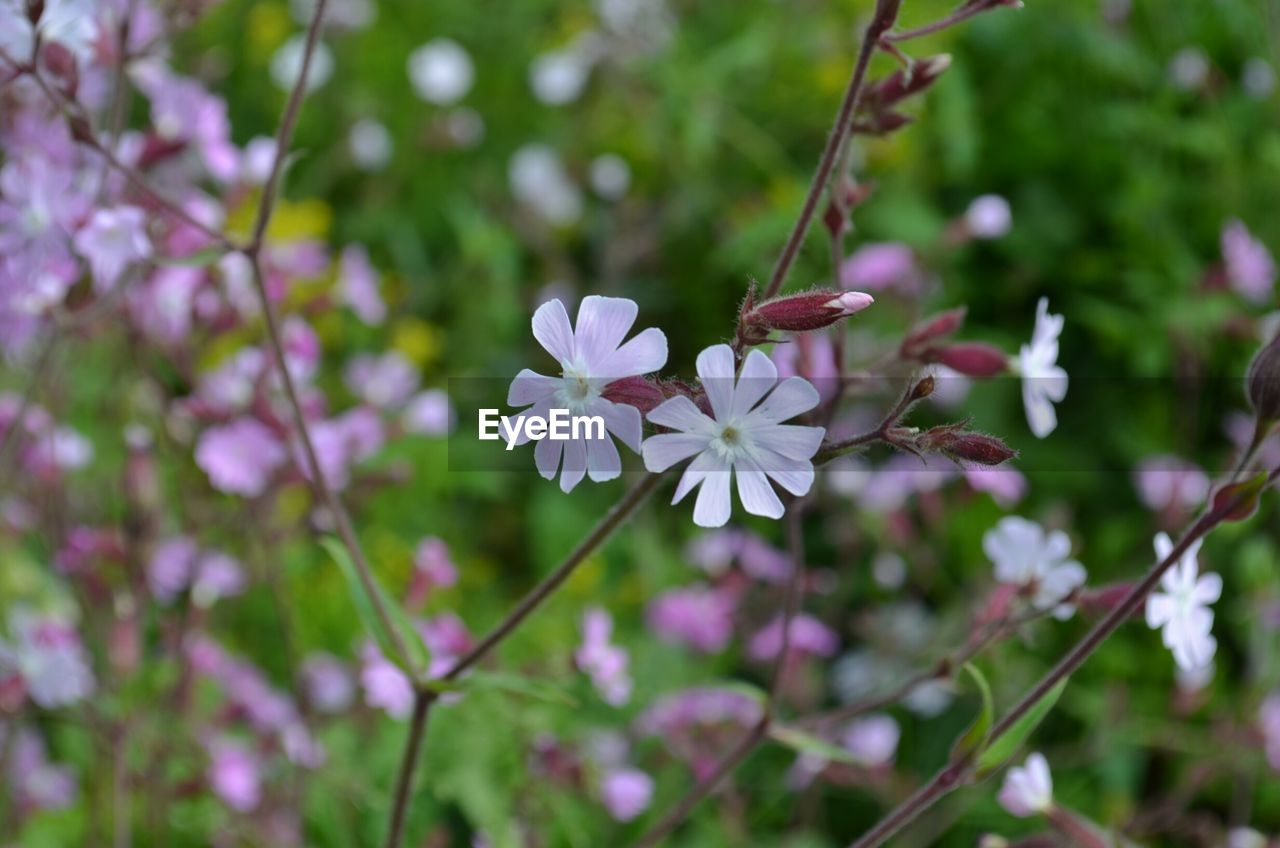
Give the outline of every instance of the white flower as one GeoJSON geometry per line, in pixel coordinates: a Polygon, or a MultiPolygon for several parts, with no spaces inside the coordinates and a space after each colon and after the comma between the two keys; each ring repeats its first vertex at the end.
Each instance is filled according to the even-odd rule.
{"type": "Polygon", "coordinates": [[[1053,609],[1054,618],[1067,619],[1074,612],[1074,606],[1061,602],[1086,582],[1086,571],[1080,563],[1068,559],[1072,546],[1067,535],[1059,530],[1047,534],[1039,524],[1017,516],[1006,516],[983,536],[983,550],[995,565],[995,576],[999,582],[1020,587],[1027,591],[1032,607],[1042,611],[1053,609]]]}
{"type": "MultiPolygon", "coordinates": [[[[299,34],[286,41],[275,53],[270,64],[270,75],[277,86],[284,91],[290,91],[296,84],[301,74],[306,45],[306,36],[299,34]]],[[[334,68],[334,60],[331,50],[322,42],[317,42],[313,50],[305,87],[308,93],[322,86],[331,78],[334,68]]]]}
{"type": "Polygon", "coordinates": [[[474,83],[474,65],[466,49],[452,39],[440,38],[427,43],[414,51],[408,59],[408,74],[415,91],[423,100],[440,105],[448,105],[458,101],[468,93],[474,83]]]}
{"type": "MultiPolygon", "coordinates": [[[[1154,592],[1147,598],[1146,619],[1149,628],[1162,628],[1162,643],[1172,651],[1177,665],[1184,670],[1194,670],[1210,663],[1216,651],[1216,641],[1211,632],[1214,616],[1208,607],[1220,598],[1222,587],[1221,575],[1211,573],[1199,576],[1197,558],[1202,540],[1197,539],[1161,578],[1160,587],[1163,591],[1154,592]]],[[[1170,554],[1174,546],[1168,535],[1162,532],[1155,537],[1154,546],[1157,558],[1162,561],[1170,554]]]]}
{"type": "Polygon", "coordinates": [[[723,343],[707,348],[697,357],[696,368],[715,418],[706,416],[688,397],[678,396],[665,401],[647,415],[650,421],[678,432],[655,435],[646,440],[642,449],[647,470],[657,473],[693,456],[678,486],[672,502],[677,503],[698,485],[702,486],[694,510],[694,523],[706,527],[720,527],[730,518],[730,476],[736,469],[739,498],[749,514],[780,518],[785,509],[770,484],[769,477],[795,496],[807,494],[815,477],[811,461],[825,434],[824,428],[781,424],[786,420],[815,408],[820,401],[816,389],[801,377],[790,377],[778,384],[776,367],[763,352],[751,350],[735,383],[733,350],[723,343]]]}
{"type": "Polygon", "coordinates": [[[32,58],[36,32],[42,42],[56,42],[70,50],[82,65],[92,61],[94,54],[94,45],[100,31],[95,0],[47,0],[36,26],[32,25],[26,11],[26,4],[20,0],[0,0],[0,47],[15,61],[24,61],[32,58]]]}
{"type": "MultiPolygon", "coordinates": [[[[639,310],[634,300],[589,295],[581,301],[575,330],[561,301],[554,299],[540,306],[531,321],[535,338],[561,365],[561,377],[545,376],[524,368],[509,387],[508,404],[519,407],[532,405],[522,415],[546,417],[550,409],[568,409],[571,415],[601,416],[608,431],[637,453],[641,448],[641,414],[632,406],[603,399],[602,391],[614,380],[651,373],[664,366],[667,356],[667,337],[657,328],[648,328],[623,344],[639,310]]],[[[612,438],[607,435],[602,439],[587,438],[567,440],[541,439],[535,450],[535,464],[543,477],[552,480],[563,459],[560,481],[562,491],[571,491],[586,475],[596,482],[614,479],[621,474],[621,460],[612,438]]],[[[516,445],[529,441],[522,426],[516,445]]]]}
{"type": "Polygon", "coordinates": [[[356,166],[366,171],[376,171],[385,166],[390,159],[393,151],[393,144],[390,132],[382,123],[370,118],[363,118],[358,120],[351,126],[348,137],[348,144],[352,159],[356,166]]]}
{"type": "Polygon", "coordinates": [[[603,154],[592,160],[589,171],[591,187],[602,197],[609,200],[618,200],[626,194],[631,182],[631,170],[625,159],[614,154],[603,154]]]}
{"type": "Polygon", "coordinates": [[[1029,426],[1037,438],[1045,438],[1056,428],[1057,418],[1053,404],[1062,401],[1066,396],[1068,385],[1068,375],[1057,363],[1059,348],[1058,340],[1064,325],[1064,316],[1048,314],[1048,298],[1041,298],[1038,304],[1036,322],[1031,343],[1022,346],[1017,364],[1023,380],[1023,399],[1029,426]]]}
{"type": "Polygon", "coordinates": [[[971,202],[964,215],[964,221],[969,231],[976,239],[993,239],[1004,235],[1009,231],[1011,224],[1011,211],[1008,201],[999,195],[987,194],[976,198],[971,202]]]}
{"type": "Polygon", "coordinates": [[[577,100],[581,95],[587,82],[591,67],[590,59],[575,49],[565,49],[542,54],[534,59],[529,72],[529,85],[535,96],[540,102],[550,105],[563,105],[577,100]]]}
{"type": "Polygon", "coordinates": [[[550,147],[540,144],[531,144],[520,148],[513,155],[509,165],[509,179],[514,197],[537,213],[549,223],[559,226],[571,224],[580,217],[582,210],[582,197],[578,188],[569,177],[558,154],[550,147]]]}
{"type": "Polygon", "coordinates": [[[69,705],[89,697],[94,691],[95,683],[88,659],[78,635],[71,627],[52,619],[42,618],[27,610],[22,609],[12,614],[10,630],[14,637],[12,644],[0,639],[0,680],[13,673],[22,679],[33,702],[44,709],[53,709],[69,705]]]}
{"type": "Polygon", "coordinates": [[[97,289],[103,291],[112,288],[130,263],[149,257],[152,253],[152,246],[146,231],[146,219],[142,209],[131,206],[98,209],[74,237],[74,245],[78,253],[89,262],[97,289]]]}
{"type": "Polygon", "coordinates": [[[1025,817],[1049,811],[1053,804],[1051,774],[1046,760],[1039,752],[1033,752],[1027,757],[1024,766],[1009,768],[997,797],[1001,805],[1014,816],[1025,817]]]}

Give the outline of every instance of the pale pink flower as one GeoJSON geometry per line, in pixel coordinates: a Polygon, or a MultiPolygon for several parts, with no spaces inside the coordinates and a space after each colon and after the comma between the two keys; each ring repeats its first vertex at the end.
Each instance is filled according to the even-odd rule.
{"type": "Polygon", "coordinates": [[[447,392],[437,389],[428,389],[413,396],[407,404],[402,415],[401,422],[406,432],[427,436],[447,435],[453,428],[456,422],[456,416],[447,392]]]}
{"type": "Polygon", "coordinates": [[[781,424],[786,420],[815,408],[819,402],[818,392],[804,378],[790,377],[778,384],[776,367],[764,353],[751,350],[736,381],[733,350],[723,343],[706,349],[697,357],[697,370],[715,418],[707,416],[686,396],[667,399],[646,416],[653,422],[676,431],[652,436],[643,445],[644,464],[650,472],[661,472],[693,456],[676,490],[673,503],[679,502],[698,485],[702,486],[694,510],[694,523],[706,527],[724,526],[730,515],[730,477],[736,472],[740,500],[748,513],[779,519],[785,509],[769,482],[771,478],[794,496],[806,495],[815,477],[811,461],[825,434],[824,428],[781,424]]]}
{"type": "Polygon", "coordinates": [[[1047,297],[1038,301],[1035,327],[1030,344],[1022,346],[1017,362],[1023,383],[1023,397],[1027,419],[1033,434],[1039,438],[1046,438],[1057,427],[1057,418],[1054,406],[1065,398],[1068,387],[1068,374],[1057,363],[1059,351],[1059,340],[1064,324],[1063,316],[1049,314],[1047,297]]]}
{"type": "Polygon", "coordinates": [[[246,813],[255,809],[261,801],[262,789],[261,765],[257,756],[238,743],[230,740],[219,740],[210,746],[210,764],[207,775],[211,790],[226,805],[237,812],[246,813]]]}
{"type": "Polygon", "coordinates": [[[1141,460],[1134,475],[1134,482],[1142,502],[1154,512],[1162,512],[1169,509],[1188,510],[1198,507],[1209,494],[1210,482],[1208,475],[1195,464],[1174,456],[1154,456],[1141,460]]]}
{"type": "Polygon", "coordinates": [[[197,442],[195,454],[196,463],[208,476],[212,485],[220,491],[247,497],[256,497],[265,491],[275,471],[286,462],[288,455],[284,447],[272,431],[254,418],[242,417],[228,424],[210,428],[203,433],[197,442]]]}
{"type": "Polygon", "coordinates": [[[447,544],[438,537],[426,537],[420,541],[415,551],[414,560],[415,572],[421,575],[431,586],[446,587],[454,585],[458,578],[457,568],[451,558],[447,544]]]}
{"type": "Polygon", "coordinates": [[[1008,508],[1016,505],[1027,494],[1028,486],[1026,478],[1017,470],[1005,468],[964,468],[963,473],[966,481],[973,490],[989,493],[998,505],[1008,508]]]}
{"type": "Polygon", "coordinates": [[[892,762],[897,748],[900,736],[900,727],[894,719],[886,714],[876,713],[853,721],[845,727],[840,738],[840,744],[862,765],[869,767],[883,766],[892,762]]]}
{"type": "MultiPolygon", "coordinates": [[[[557,299],[545,303],[533,314],[533,332],[540,345],[560,363],[561,377],[549,377],[524,368],[509,386],[508,404],[518,407],[530,406],[520,416],[548,416],[550,409],[566,409],[574,416],[600,416],[608,433],[601,439],[587,437],[568,440],[541,439],[535,449],[535,464],[543,478],[552,479],[559,469],[561,491],[569,492],[587,475],[594,483],[612,479],[621,475],[621,459],[610,433],[636,452],[641,450],[641,415],[635,407],[610,401],[601,396],[612,381],[650,373],[664,366],[668,354],[665,335],[656,328],[645,329],[624,344],[623,340],[634,323],[639,309],[634,300],[589,295],[579,305],[576,328],[571,325],[563,304],[557,299]]],[[[522,427],[516,445],[529,441],[522,427]]]]}
{"type": "MultiPolygon", "coordinates": [[[[799,613],[792,618],[788,630],[788,644],[789,658],[807,655],[829,657],[837,653],[839,642],[838,635],[818,619],[806,613],[799,613]]],[[[758,662],[776,659],[783,645],[783,619],[780,614],[752,637],[747,653],[758,662]]]]}
{"type": "MultiPolygon", "coordinates": [[[[1202,540],[1198,538],[1161,577],[1160,590],[1147,597],[1146,620],[1149,627],[1162,630],[1162,643],[1170,649],[1179,668],[1190,670],[1210,663],[1216,651],[1216,640],[1211,633],[1214,615],[1209,606],[1219,599],[1222,589],[1222,576],[1212,573],[1198,576],[1198,555],[1202,540]]],[[[1155,537],[1154,545],[1157,558],[1162,561],[1172,553],[1174,545],[1169,536],[1162,532],[1155,537]]]]}
{"type": "Polygon", "coordinates": [[[339,301],[351,309],[362,322],[369,325],[381,325],[386,318],[387,308],[379,292],[379,281],[377,273],[371,264],[366,250],[362,245],[352,244],[344,248],[340,256],[337,286],[339,301]]]}
{"type": "Polygon", "coordinates": [[[972,236],[979,239],[994,239],[1005,235],[1011,227],[1011,213],[1008,201],[999,195],[987,194],[976,198],[971,202],[964,215],[964,221],[967,229],[972,236]]]}
{"type": "Polygon", "coordinates": [[[19,610],[10,614],[11,643],[0,639],[0,680],[15,674],[22,681],[32,701],[43,709],[54,709],[71,705],[90,696],[95,688],[95,680],[79,636],[74,629],[56,620],[39,616],[27,610],[19,610]]]}
{"type": "Polygon", "coordinates": [[[1265,753],[1269,764],[1275,771],[1280,771],[1280,692],[1274,692],[1265,698],[1260,706],[1258,714],[1258,724],[1263,736],[1265,753]]]}
{"type": "Polygon", "coordinates": [[[648,604],[646,619],[649,627],[662,641],[682,643],[698,651],[706,653],[718,653],[727,647],[732,636],[735,604],[728,593],[709,587],[699,587],[668,590],[648,604]]]}
{"type": "Polygon", "coordinates": [[[1068,618],[1074,613],[1074,606],[1063,602],[1086,582],[1086,571],[1080,563],[1069,559],[1072,544],[1066,533],[1056,530],[1046,534],[1039,524],[1017,516],[1006,516],[983,536],[983,549],[995,566],[995,576],[999,582],[1017,587],[1028,595],[1033,609],[1044,611],[1052,610],[1052,615],[1060,620],[1068,618]]]}
{"type": "Polygon", "coordinates": [[[846,259],[840,266],[839,281],[842,288],[871,291],[880,291],[896,286],[912,291],[918,286],[920,275],[917,266],[914,251],[905,244],[891,242],[866,244],[846,259]]]}
{"type": "Polygon", "coordinates": [[[636,818],[648,808],[652,798],[654,787],[653,779],[646,773],[634,768],[619,768],[607,772],[601,780],[600,791],[601,800],[608,812],[616,821],[627,822],[636,818]]]}
{"type": "Polygon", "coordinates": [[[337,658],[325,653],[313,653],[305,658],[300,669],[300,674],[308,704],[319,713],[339,713],[348,709],[353,702],[356,694],[355,683],[347,666],[337,658]]]}
{"type": "Polygon", "coordinates": [[[582,621],[582,644],[575,653],[575,660],[578,666],[590,676],[594,685],[604,701],[615,707],[624,705],[630,700],[632,681],[628,671],[629,659],[626,650],[610,643],[614,621],[607,611],[599,608],[591,608],[584,613],[582,621]]]}
{"type": "Polygon", "coordinates": [[[997,797],[1001,805],[1011,814],[1018,817],[1025,817],[1048,812],[1053,806],[1053,788],[1051,774],[1046,759],[1036,751],[1028,756],[1023,766],[1017,766],[1009,768],[997,797]]]}
{"type": "Polygon", "coordinates": [[[1251,303],[1264,304],[1271,300],[1276,276],[1275,262],[1268,248],[1254,237],[1243,222],[1233,218],[1224,227],[1221,234],[1221,249],[1227,281],[1236,292],[1251,303]]]}
{"type": "Polygon", "coordinates": [[[97,209],[86,224],[75,234],[74,243],[77,252],[89,262],[97,290],[104,291],[112,288],[129,264],[150,257],[152,253],[152,246],[146,231],[145,213],[140,208],[129,206],[97,209]]]}
{"type": "Polygon", "coordinates": [[[377,408],[384,409],[403,407],[418,389],[421,377],[415,365],[401,354],[395,351],[389,351],[379,356],[364,354],[353,357],[344,372],[344,379],[351,392],[365,402],[377,408]]]}
{"type": "Polygon", "coordinates": [[[364,648],[360,680],[368,706],[384,710],[392,718],[403,719],[408,716],[412,708],[414,697],[413,685],[401,669],[391,662],[372,643],[364,648]]]}

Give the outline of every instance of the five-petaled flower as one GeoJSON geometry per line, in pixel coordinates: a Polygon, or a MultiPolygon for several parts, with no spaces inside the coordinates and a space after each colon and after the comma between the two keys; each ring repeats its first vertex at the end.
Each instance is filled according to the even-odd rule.
{"type": "Polygon", "coordinates": [[[983,536],[983,550],[995,565],[995,576],[999,582],[1019,587],[1026,593],[1033,608],[1042,611],[1052,610],[1054,618],[1067,619],[1073,612],[1075,607],[1063,601],[1085,583],[1086,571],[1080,563],[1069,559],[1072,545],[1067,534],[1057,529],[1047,534],[1039,524],[1017,516],[1007,516],[983,536]]]}
{"type": "Polygon", "coordinates": [[[769,482],[770,478],[792,494],[800,497],[808,492],[815,476],[811,462],[823,439],[825,428],[781,423],[818,406],[819,394],[803,377],[789,377],[778,384],[776,367],[766,355],[754,349],[745,358],[740,375],[735,382],[733,350],[723,343],[707,348],[697,357],[696,368],[714,417],[704,414],[693,401],[680,395],[669,399],[648,413],[649,421],[677,432],[656,434],[645,441],[642,452],[647,470],[659,473],[693,456],[679,483],[672,502],[677,503],[698,485],[702,485],[694,510],[694,523],[706,527],[723,526],[730,516],[730,475],[736,471],[739,497],[747,513],[779,519],[785,510],[769,482]]]}
{"type": "MultiPolygon", "coordinates": [[[[561,377],[549,377],[524,368],[509,387],[508,403],[513,406],[530,406],[521,415],[546,417],[551,409],[568,409],[571,415],[601,416],[608,431],[637,453],[641,448],[641,414],[635,407],[610,401],[600,395],[615,380],[651,373],[664,366],[667,356],[667,337],[657,328],[648,328],[622,344],[637,316],[636,302],[621,298],[590,296],[581,301],[575,327],[571,326],[564,305],[556,298],[544,304],[535,312],[532,323],[535,338],[561,365],[561,377]]],[[[550,480],[560,468],[560,488],[568,493],[586,476],[596,482],[614,479],[621,474],[621,459],[612,438],[590,438],[585,433],[582,438],[566,440],[542,439],[535,449],[535,463],[542,476],[550,480]]],[[[528,436],[521,427],[516,444],[528,442],[528,436]]]]}
{"type": "Polygon", "coordinates": [[[1068,387],[1068,374],[1058,364],[1059,340],[1064,324],[1064,316],[1049,314],[1047,297],[1038,301],[1036,321],[1031,342],[1022,346],[1017,363],[1023,382],[1023,399],[1028,422],[1033,434],[1039,438],[1046,438],[1058,426],[1054,405],[1065,398],[1068,387]]]}
{"type": "Polygon", "coordinates": [[[1033,751],[1027,758],[1023,766],[1009,768],[997,797],[1001,805],[1014,816],[1025,817],[1048,812],[1053,807],[1052,790],[1052,779],[1048,763],[1042,754],[1033,751]]]}
{"type": "MultiPolygon", "coordinates": [[[[1198,575],[1198,554],[1202,540],[1196,539],[1162,577],[1160,583],[1161,591],[1153,592],[1147,599],[1146,620],[1149,627],[1162,629],[1163,644],[1171,650],[1178,666],[1185,670],[1199,669],[1211,662],[1216,651],[1216,640],[1211,633],[1214,615],[1209,606],[1221,596],[1222,580],[1219,574],[1198,575]]],[[[1162,532],[1155,537],[1154,546],[1157,557],[1162,561],[1170,555],[1174,546],[1168,535],[1162,532]]]]}

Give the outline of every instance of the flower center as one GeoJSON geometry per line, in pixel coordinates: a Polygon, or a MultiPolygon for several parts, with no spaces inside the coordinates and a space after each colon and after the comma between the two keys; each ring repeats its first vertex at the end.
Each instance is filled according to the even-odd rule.
{"type": "Polygon", "coordinates": [[[712,442],[711,446],[721,458],[729,460],[751,453],[751,441],[748,434],[735,421],[724,423],[718,435],[712,442]]]}
{"type": "Polygon", "coordinates": [[[562,374],[563,382],[558,394],[559,399],[572,413],[579,414],[583,413],[588,405],[600,395],[599,390],[582,367],[575,365],[563,368],[562,374]]]}

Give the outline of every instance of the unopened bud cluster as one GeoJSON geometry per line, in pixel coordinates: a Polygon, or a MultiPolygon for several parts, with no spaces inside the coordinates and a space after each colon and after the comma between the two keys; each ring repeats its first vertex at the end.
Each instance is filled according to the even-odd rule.
{"type": "Polygon", "coordinates": [[[1280,420],[1280,336],[1276,337],[1256,355],[1250,367],[1247,379],[1247,392],[1249,401],[1260,422],[1272,424],[1280,420]]]}
{"type": "Polygon", "coordinates": [[[904,360],[919,362],[923,364],[938,363],[966,376],[978,378],[993,377],[1008,371],[1008,358],[1004,352],[989,344],[977,342],[950,342],[948,338],[963,326],[966,310],[960,307],[936,315],[926,320],[909,331],[900,346],[899,353],[904,360]]]}

